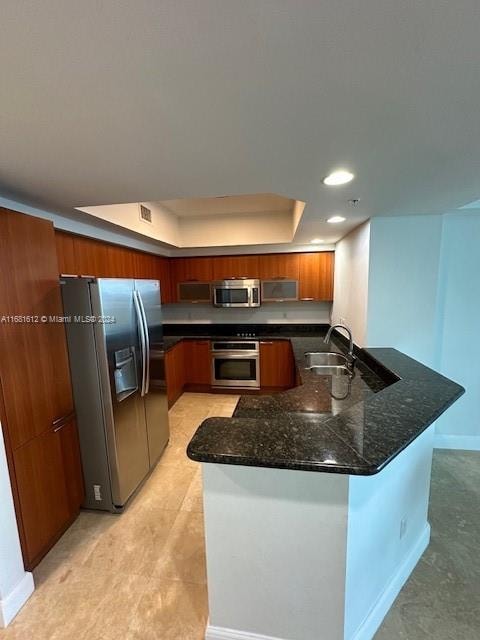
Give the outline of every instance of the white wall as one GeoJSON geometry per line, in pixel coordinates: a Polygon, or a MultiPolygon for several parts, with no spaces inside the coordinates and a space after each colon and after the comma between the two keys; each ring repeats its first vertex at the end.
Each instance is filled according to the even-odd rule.
{"type": "Polygon", "coordinates": [[[298,303],[265,303],[260,308],[231,309],[215,308],[210,305],[192,304],[170,304],[162,307],[164,322],[176,324],[190,323],[221,324],[294,324],[323,323],[328,324],[330,320],[331,303],[327,302],[321,303],[310,303],[300,302],[298,303]]]}
{"type": "Polygon", "coordinates": [[[434,433],[432,425],[381,472],[369,477],[349,476],[348,540],[347,553],[345,620],[345,638],[358,640],[372,637],[428,544],[431,531],[427,520],[434,433]],[[401,538],[401,521],[405,520],[405,531],[401,538]]]}
{"type": "Polygon", "coordinates": [[[366,341],[368,346],[392,346],[432,367],[465,387],[466,393],[437,421],[435,445],[441,447],[480,450],[480,384],[476,364],[480,359],[480,343],[478,339],[478,319],[480,312],[480,250],[480,211],[457,212],[440,216],[416,216],[375,218],[371,221],[369,286],[366,341]]]}
{"type": "Polygon", "coordinates": [[[434,431],[433,425],[377,475],[367,477],[214,464],[202,464],[210,620],[206,635],[206,640],[237,640],[249,638],[261,640],[371,640],[400,590],[419,560],[429,542],[430,530],[427,518],[434,431]]]}
{"type": "Polygon", "coordinates": [[[23,563],[17,527],[4,445],[2,428],[0,424],[0,628],[7,626],[32,593],[34,589],[33,580],[31,573],[25,572],[23,563]]]}
{"type": "Polygon", "coordinates": [[[207,640],[247,638],[290,640],[343,640],[348,479],[346,475],[224,465],[202,464],[203,472],[209,606],[209,624],[206,635],[207,640]]]}
{"type": "Polygon", "coordinates": [[[355,229],[337,243],[335,257],[334,296],[332,311],[332,324],[339,323],[348,325],[352,330],[355,344],[361,347],[365,346],[366,334],[369,264],[370,226],[370,222],[368,221],[355,229]]]}
{"type": "Polygon", "coordinates": [[[366,342],[368,346],[392,346],[429,366],[434,366],[437,356],[436,333],[437,329],[439,272],[443,218],[439,216],[406,216],[398,217],[375,218],[371,220],[369,283],[368,289],[367,332],[366,342]]]}
{"type": "Polygon", "coordinates": [[[440,417],[436,424],[437,433],[436,446],[480,450],[480,377],[477,364],[480,360],[479,322],[480,308],[480,213],[471,211],[444,216],[442,247],[442,258],[439,279],[440,283],[439,292],[438,355],[437,365],[442,373],[463,385],[467,392],[445,413],[440,417]]]}

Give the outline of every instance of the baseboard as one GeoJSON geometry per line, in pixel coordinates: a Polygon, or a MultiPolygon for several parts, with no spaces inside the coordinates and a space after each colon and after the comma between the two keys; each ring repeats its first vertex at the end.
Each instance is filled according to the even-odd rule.
{"type": "Polygon", "coordinates": [[[284,638],[280,638],[236,630],[208,625],[206,631],[205,640],[291,640],[284,638]]]}
{"type": "Polygon", "coordinates": [[[34,583],[32,574],[30,572],[26,572],[21,580],[7,597],[1,600],[0,601],[0,628],[5,628],[14,618],[32,594],[34,590],[34,583]]]}
{"type": "Polygon", "coordinates": [[[458,435],[460,436],[452,435],[435,433],[434,447],[440,449],[466,450],[475,451],[480,451],[480,436],[458,435]]]}
{"type": "Polygon", "coordinates": [[[414,569],[428,545],[430,540],[430,525],[427,523],[426,527],[406,558],[386,588],[381,595],[368,615],[350,640],[371,640],[380,626],[383,620],[390,609],[402,588],[414,569]]]}

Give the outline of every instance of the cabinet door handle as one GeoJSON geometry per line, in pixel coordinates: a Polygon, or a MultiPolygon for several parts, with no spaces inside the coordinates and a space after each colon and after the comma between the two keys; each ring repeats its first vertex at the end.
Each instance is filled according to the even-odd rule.
{"type": "Polygon", "coordinates": [[[303,297],[305,298],[300,298],[301,301],[312,301],[315,299],[312,297],[303,297]]]}
{"type": "Polygon", "coordinates": [[[54,432],[56,432],[63,428],[65,425],[72,421],[75,417],[75,412],[70,412],[70,413],[63,416],[54,420],[52,423],[53,428],[54,432]]]}
{"type": "Polygon", "coordinates": [[[273,345],[273,341],[261,341],[260,344],[267,345],[273,345]]]}

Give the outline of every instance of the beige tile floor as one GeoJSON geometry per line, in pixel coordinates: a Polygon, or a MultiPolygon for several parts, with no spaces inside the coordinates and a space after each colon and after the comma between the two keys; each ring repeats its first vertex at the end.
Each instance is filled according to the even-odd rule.
{"type": "Polygon", "coordinates": [[[123,514],[119,515],[89,511],[82,512],[77,520],[34,571],[36,591],[10,626],[0,632],[0,640],[198,640],[203,639],[208,612],[206,584],[200,465],[189,460],[185,453],[186,445],[201,421],[208,416],[231,416],[239,396],[185,393],[170,411],[171,440],[159,464],[123,514]]]}

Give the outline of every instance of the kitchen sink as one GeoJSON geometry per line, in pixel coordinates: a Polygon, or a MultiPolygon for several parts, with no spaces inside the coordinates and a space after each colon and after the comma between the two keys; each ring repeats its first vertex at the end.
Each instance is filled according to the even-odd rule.
{"type": "Polygon", "coordinates": [[[342,366],[346,367],[348,362],[347,358],[343,355],[339,353],[331,352],[309,352],[305,354],[306,362],[306,368],[310,368],[318,366],[342,366]]]}
{"type": "Polygon", "coordinates": [[[324,365],[320,366],[313,366],[308,368],[309,370],[318,375],[333,376],[353,376],[353,371],[345,366],[339,365],[324,365]]]}
{"type": "Polygon", "coordinates": [[[334,352],[310,352],[305,354],[306,364],[306,369],[310,370],[318,375],[338,376],[353,375],[353,365],[349,363],[347,357],[342,354],[334,352]]]}

